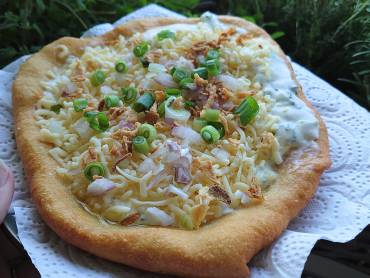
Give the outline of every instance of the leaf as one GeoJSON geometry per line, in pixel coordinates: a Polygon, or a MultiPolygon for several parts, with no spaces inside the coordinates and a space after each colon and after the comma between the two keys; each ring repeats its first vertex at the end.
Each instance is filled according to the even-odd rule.
{"type": "Polygon", "coordinates": [[[279,31],[272,33],[270,36],[275,40],[276,40],[286,35],[285,34],[285,33],[281,31],[279,31]]]}
{"type": "Polygon", "coordinates": [[[253,23],[256,23],[256,21],[254,17],[252,16],[242,16],[242,18],[253,23]]]}

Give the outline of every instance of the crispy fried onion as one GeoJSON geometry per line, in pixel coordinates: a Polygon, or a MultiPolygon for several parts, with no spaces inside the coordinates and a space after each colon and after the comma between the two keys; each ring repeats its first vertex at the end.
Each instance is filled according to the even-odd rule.
{"type": "Polygon", "coordinates": [[[214,186],[209,187],[208,193],[214,198],[225,203],[229,205],[231,204],[231,199],[229,195],[226,190],[217,185],[212,185],[214,186]]]}
{"type": "Polygon", "coordinates": [[[134,213],[128,216],[119,223],[122,225],[127,226],[134,223],[140,218],[140,214],[137,212],[135,213],[134,213]]]}

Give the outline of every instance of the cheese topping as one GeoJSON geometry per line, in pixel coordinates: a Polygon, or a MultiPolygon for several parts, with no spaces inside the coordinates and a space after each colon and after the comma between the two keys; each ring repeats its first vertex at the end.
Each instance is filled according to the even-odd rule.
{"type": "Polygon", "coordinates": [[[205,13],[198,24],[176,24],[158,27],[129,37],[120,36],[118,40],[101,45],[87,45],[81,57],[73,56],[64,45],[57,48],[63,52],[64,66],[50,71],[48,80],[43,81],[44,92],[37,105],[35,116],[40,129],[41,141],[53,145],[49,153],[61,167],[56,170],[84,208],[109,224],[170,226],[186,229],[197,229],[202,225],[242,207],[250,206],[263,201],[263,194],[277,178],[277,167],[281,164],[289,151],[298,148],[315,146],[319,131],[318,122],[311,110],[295,95],[297,87],[284,60],[278,56],[278,48],[269,41],[234,26],[220,23],[214,14],[205,13]]]}

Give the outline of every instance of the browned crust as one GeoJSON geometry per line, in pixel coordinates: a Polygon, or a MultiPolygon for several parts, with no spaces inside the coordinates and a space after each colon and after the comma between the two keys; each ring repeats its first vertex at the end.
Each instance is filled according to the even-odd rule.
{"type": "MultiPolygon", "coordinates": [[[[40,80],[46,80],[46,73],[53,67],[59,65],[56,58],[55,49],[58,44],[65,44],[73,54],[80,55],[83,47],[90,41],[73,38],[61,38],[45,47],[22,65],[13,87],[13,98],[17,145],[22,159],[33,199],[43,219],[58,235],[68,242],[101,257],[149,271],[167,273],[190,277],[244,277],[250,272],[246,264],[256,253],[276,239],[299,212],[314,195],[322,172],[330,166],[327,131],[322,120],[317,112],[307,100],[299,86],[298,94],[313,111],[320,122],[319,150],[309,150],[292,153],[280,170],[280,177],[267,193],[263,203],[246,209],[240,209],[231,214],[204,226],[195,231],[189,231],[158,227],[126,227],[101,224],[95,217],[89,214],[77,203],[68,189],[57,177],[55,173],[56,163],[47,153],[49,147],[39,142],[39,130],[34,121],[34,105],[42,93],[40,80]]],[[[195,23],[198,19],[153,18],[148,20],[133,21],[120,26],[98,40],[114,40],[120,34],[128,35],[157,26],[175,23],[195,23]]],[[[253,24],[236,17],[220,16],[221,20],[258,33],[269,38],[268,34],[253,24]]],[[[294,74],[290,64],[282,53],[295,79],[294,74]]]]}

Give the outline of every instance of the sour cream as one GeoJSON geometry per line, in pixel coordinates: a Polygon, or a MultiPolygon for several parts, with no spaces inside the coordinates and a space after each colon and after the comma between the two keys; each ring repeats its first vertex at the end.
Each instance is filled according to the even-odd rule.
{"type": "Polygon", "coordinates": [[[307,107],[306,105],[296,94],[297,85],[292,78],[288,67],[283,59],[274,53],[270,56],[269,60],[270,76],[261,80],[264,87],[264,94],[268,96],[272,99],[271,113],[278,118],[277,124],[275,126],[276,137],[280,145],[279,150],[280,154],[283,155],[291,148],[312,145],[315,139],[319,138],[319,123],[312,110],[307,107]]]}

